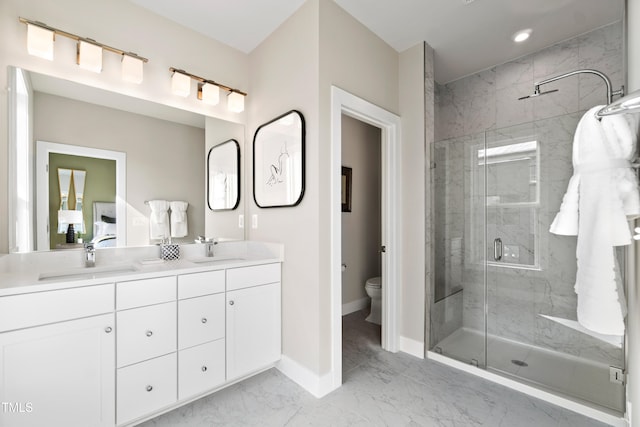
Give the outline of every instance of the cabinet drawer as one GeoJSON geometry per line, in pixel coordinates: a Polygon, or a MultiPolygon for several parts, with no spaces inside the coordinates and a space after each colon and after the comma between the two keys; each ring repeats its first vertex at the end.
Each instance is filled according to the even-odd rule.
{"type": "Polygon", "coordinates": [[[176,353],[168,355],[117,370],[117,423],[121,424],[158,410],[177,401],[177,362],[176,353]]]}
{"type": "Polygon", "coordinates": [[[178,301],[178,347],[182,349],[218,339],[223,338],[225,333],[225,296],[223,293],[178,301]]]}
{"type": "Polygon", "coordinates": [[[179,368],[178,373],[178,393],[179,399],[184,399],[198,394],[214,388],[225,382],[225,343],[224,339],[218,340],[180,351],[178,357],[178,364],[179,368]]]}
{"type": "Polygon", "coordinates": [[[170,276],[164,277],[140,280],[121,282],[117,283],[116,294],[116,309],[121,310],[172,301],[176,299],[176,276],[170,276]]]}
{"type": "Polygon", "coordinates": [[[227,291],[233,290],[271,283],[280,282],[281,272],[281,263],[273,263],[275,264],[270,264],[239,268],[229,269],[227,271],[227,291]]]}
{"type": "Polygon", "coordinates": [[[114,284],[109,284],[90,286],[59,290],[0,297],[0,332],[57,322],[85,317],[112,312],[114,307],[114,284]]]}
{"type": "Polygon", "coordinates": [[[225,270],[217,270],[208,272],[188,274],[178,276],[178,298],[180,299],[189,298],[211,294],[219,293],[225,291],[225,270]]]}
{"type": "Polygon", "coordinates": [[[117,366],[121,367],[166,354],[176,350],[176,302],[163,304],[118,312],[117,317],[117,366]]]}

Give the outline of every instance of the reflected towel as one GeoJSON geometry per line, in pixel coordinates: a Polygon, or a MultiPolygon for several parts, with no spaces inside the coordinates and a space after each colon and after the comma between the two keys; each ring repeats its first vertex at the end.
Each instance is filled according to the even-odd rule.
{"type": "Polygon", "coordinates": [[[636,175],[630,167],[630,161],[635,155],[637,131],[637,123],[623,116],[607,116],[598,121],[594,115],[602,106],[596,106],[584,114],[577,127],[573,145],[573,159],[574,173],[570,181],[559,211],[550,228],[550,232],[560,235],[577,235],[577,266],[575,290],[578,296],[577,317],[580,324],[588,329],[598,333],[610,335],[623,335],[625,327],[626,304],[615,254],[615,246],[631,244],[631,234],[628,220],[640,215],[640,200],[636,175]]]}
{"type": "Polygon", "coordinates": [[[188,207],[188,203],[183,201],[170,201],[171,215],[171,237],[183,237],[187,236],[188,232],[188,227],[187,216],[186,212],[188,207]]]}
{"type": "Polygon", "coordinates": [[[148,202],[151,209],[150,222],[150,239],[164,239],[170,236],[170,227],[168,211],[169,207],[169,203],[164,200],[153,200],[148,202]]]}

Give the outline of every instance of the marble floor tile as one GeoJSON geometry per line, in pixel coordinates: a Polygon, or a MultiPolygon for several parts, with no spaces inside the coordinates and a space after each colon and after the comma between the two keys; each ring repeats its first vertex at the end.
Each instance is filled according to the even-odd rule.
{"type": "Polygon", "coordinates": [[[403,353],[391,354],[380,349],[380,327],[363,321],[368,313],[361,311],[343,317],[343,386],[321,399],[316,399],[274,368],[178,409],[143,423],[143,427],[244,426],[402,426],[441,427],[488,426],[547,427],[595,427],[603,424],[523,394],[433,361],[419,359],[403,353]]]}

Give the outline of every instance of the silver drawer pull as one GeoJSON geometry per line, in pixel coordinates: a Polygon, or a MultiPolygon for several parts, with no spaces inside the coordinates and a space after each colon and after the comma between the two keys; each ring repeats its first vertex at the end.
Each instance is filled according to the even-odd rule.
{"type": "Polygon", "coordinates": [[[202,366],[201,370],[203,371],[201,372],[206,372],[208,368],[206,367],[208,366],[202,366]]]}
{"type": "Polygon", "coordinates": [[[153,389],[154,388],[150,385],[149,384],[146,388],[147,393],[148,392],[151,392],[153,389]]]}
{"type": "Polygon", "coordinates": [[[109,326],[105,328],[105,332],[107,333],[111,333],[113,329],[111,329],[113,328],[109,326]]]}
{"type": "Polygon", "coordinates": [[[202,318],[201,321],[203,324],[206,323],[207,323],[207,318],[202,318]]]}
{"type": "Polygon", "coordinates": [[[229,300],[229,305],[233,306],[234,305],[234,301],[232,299],[230,302],[229,300]]]}
{"type": "Polygon", "coordinates": [[[150,330],[149,329],[146,333],[147,338],[148,337],[151,337],[153,334],[154,333],[150,330]]]}

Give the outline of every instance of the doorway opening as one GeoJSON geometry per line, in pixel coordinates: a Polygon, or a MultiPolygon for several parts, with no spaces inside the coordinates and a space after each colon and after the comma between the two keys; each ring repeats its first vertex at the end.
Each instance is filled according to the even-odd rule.
{"type": "Polygon", "coordinates": [[[401,192],[400,165],[400,117],[356,96],[336,87],[331,88],[331,195],[330,199],[331,219],[330,267],[331,271],[330,287],[331,291],[331,336],[332,348],[330,380],[320,394],[326,393],[341,386],[342,382],[342,211],[342,125],[343,115],[368,124],[380,130],[381,196],[381,247],[385,248],[381,255],[381,281],[383,285],[381,291],[381,344],[383,349],[392,352],[398,352],[398,308],[401,277],[398,267],[398,261],[401,256],[400,225],[400,196],[401,192]]]}
{"type": "Polygon", "coordinates": [[[342,239],[342,269],[343,363],[343,376],[360,364],[367,353],[364,349],[381,346],[382,303],[381,256],[382,243],[381,238],[381,178],[382,174],[381,155],[381,129],[359,120],[342,114],[342,179],[341,183],[342,239]]]}

